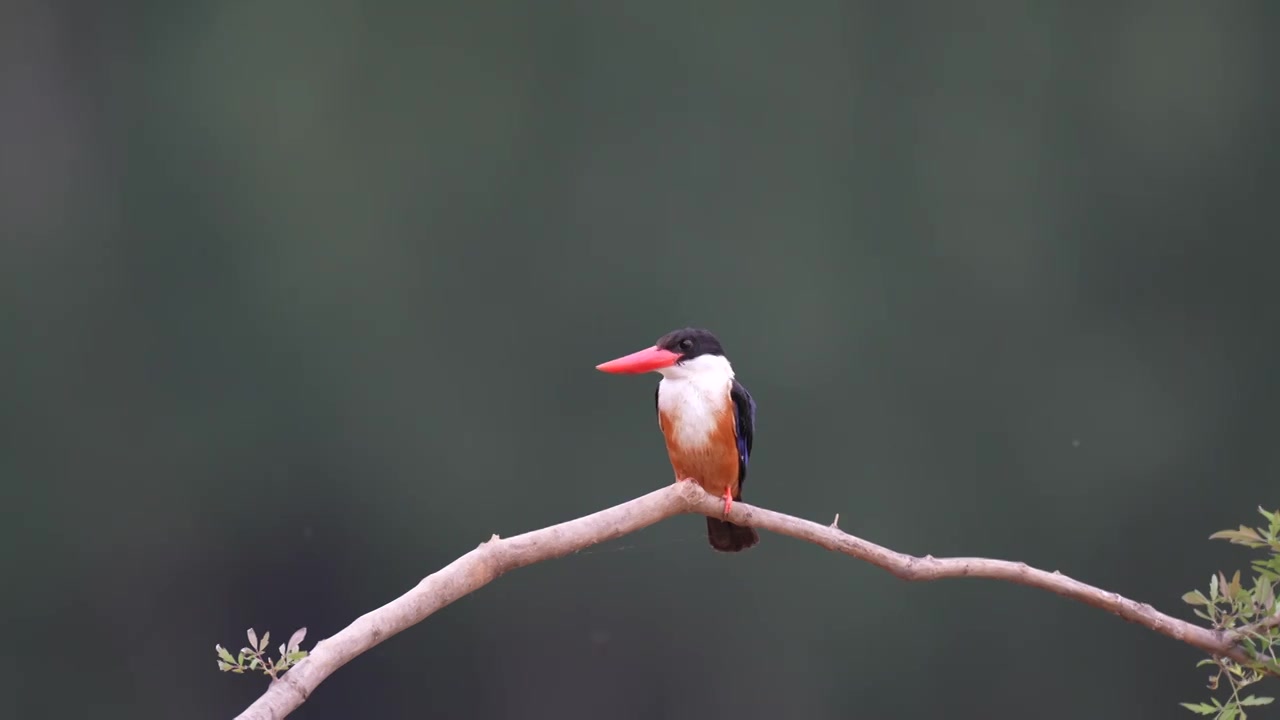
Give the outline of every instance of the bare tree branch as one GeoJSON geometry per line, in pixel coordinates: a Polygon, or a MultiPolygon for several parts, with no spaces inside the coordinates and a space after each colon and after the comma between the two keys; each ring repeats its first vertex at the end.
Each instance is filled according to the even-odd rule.
{"type": "MultiPolygon", "coordinates": [[[[574,553],[595,544],[621,537],[673,516],[692,513],[721,518],[724,503],[691,482],[681,482],[590,515],[501,540],[497,535],[425,579],[404,595],[360,617],[338,633],[317,643],[310,655],[268,686],[267,691],[238,717],[248,719],[283,718],[304,703],[321,682],[352,659],[511,570],[574,553]]],[[[1033,568],[1023,563],[992,559],[916,557],[891,550],[842,532],[835,523],[824,525],[738,502],[733,504],[728,520],[806,541],[864,560],[908,581],[927,581],[958,577],[988,578],[1039,588],[1113,613],[1125,619],[1192,646],[1214,656],[1249,662],[1234,636],[1199,626],[1162,613],[1149,606],[1062,575],[1033,568]]]]}

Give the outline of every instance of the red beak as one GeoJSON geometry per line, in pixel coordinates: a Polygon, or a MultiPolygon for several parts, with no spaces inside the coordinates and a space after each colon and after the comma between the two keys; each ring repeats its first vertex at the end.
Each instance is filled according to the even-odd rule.
{"type": "Polygon", "coordinates": [[[679,358],[679,354],[653,346],[601,364],[595,367],[604,372],[619,374],[637,374],[649,372],[674,365],[679,358]]]}

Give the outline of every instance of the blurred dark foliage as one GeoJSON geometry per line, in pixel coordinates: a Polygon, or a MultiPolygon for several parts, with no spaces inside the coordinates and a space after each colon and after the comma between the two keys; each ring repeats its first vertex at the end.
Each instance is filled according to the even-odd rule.
{"type": "MultiPolygon", "coordinates": [[[[214,643],[238,647],[250,625],[281,637],[306,624],[309,647],[490,536],[515,534],[618,503],[671,480],[652,412],[652,379],[609,378],[592,367],[687,323],[716,330],[761,408],[748,502],[827,522],[907,552],[1010,557],[1069,574],[1191,618],[1180,594],[1251,558],[1206,536],[1276,504],[1280,297],[1275,289],[1279,6],[1273,3],[1043,3],[1014,6],[715,3],[85,3],[9,0],[0,9],[0,462],[5,600],[0,692],[15,717],[230,717],[263,690],[263,679],[217,672],[214,643]]],[[[513,573],[363,656],[328,680],[295,717],[650,718],[929,718],[970,711],[994,718],[1171,717],[1205,693],[1195,650],[1054,595],[985,581],[908,585],[861,564],[776,535],[739,557],[711,553],[700,518],[680,518],[572,558],[513,573]]]]}

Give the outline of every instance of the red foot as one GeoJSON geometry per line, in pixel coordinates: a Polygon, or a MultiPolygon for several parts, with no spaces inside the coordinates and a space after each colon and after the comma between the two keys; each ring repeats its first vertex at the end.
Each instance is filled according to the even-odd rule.
{"type": "Polygon", "coordinates": [[[725,504],[724,509],[724,513],[726,516],[729,514],[732,503],[732,496],[729,488],[727,486],[724,494],[725,504]]]}

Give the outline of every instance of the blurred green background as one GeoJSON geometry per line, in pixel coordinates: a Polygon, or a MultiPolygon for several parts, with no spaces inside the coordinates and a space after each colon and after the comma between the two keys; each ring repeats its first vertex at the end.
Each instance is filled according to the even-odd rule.
{"type": "MultiPolygon", "coordinates": [[[[592,368],[684,324],[715,330],[760,407],[748,502],[828,523],[906,552],[1024,559],[1192,618],[1179,596],[1253,556],[1206,536],[1275,505],[1280,470],[1275,201],[1280,165],[1276,2],[944,5],[872,3],[84,3],[8,0],[0,11],[0,373],[5,591],[0,713],[8,717],[231,717],[265,689],[263,679],[216,672],[214,643],[239,647],[249,626],[281,639],[305,624],[308,648],[489,537],[513,535],[624,501],[672,481],[651,405],[656,376],[617,379],[592,368]]],[[[1175,703],[1207,697],[1196,650],[1052,594],[981,580],[909,585],[864,564],[774,534],[740,557],[711,552],[701,518],[681,517],[573,557],[512,573],[347,665],[294,715],[300,718],[929,718],[966,711],[993,718],[1192,717],[1175,703]]]]}

